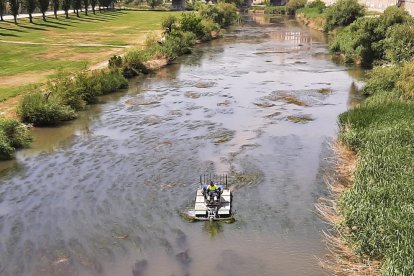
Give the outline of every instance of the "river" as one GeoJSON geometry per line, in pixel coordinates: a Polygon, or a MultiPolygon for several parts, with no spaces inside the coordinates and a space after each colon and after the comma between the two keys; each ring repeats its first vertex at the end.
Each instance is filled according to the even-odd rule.
{"type": "Polygon", "coordinates": [[[34,129],[35,141],[30,149],[19,151],[16,160],[0,163],[0,275],[168,275],[224,275],[328,275],[318,265],[318,259],[327,253],[322,240],[322,232],[326,227],[316,214],[314,204],[326,191],[323,178],[333,154],[328,147],[337,132],[337,116],[354,102],[360,74],[358,70],[336,64],[330,59],[324,36],[283,17],[257,17],[226,33],[222,39],[198,46],[193,54],[180,58],[176,63],[148,76],[133,79],[128,90],[102,97],[101,102],[82,113],[80,118],[61,127],[34,129]],[[189,223],[180,216],[180,211],[192,206],[200,173],[228,173],[232,187],[236,222],[230,224],[205,222],[189,223]]]}

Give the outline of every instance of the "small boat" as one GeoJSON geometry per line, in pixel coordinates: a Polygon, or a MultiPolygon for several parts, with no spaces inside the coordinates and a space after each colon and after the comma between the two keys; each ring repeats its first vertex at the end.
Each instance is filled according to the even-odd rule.
{"type": "Polygon", "coordinates": [[[227,175],[217,176],[212,176],[214,177],[203,175],[205,176],[200,176],[200,185],[196,192],[195,203],[194,210],[189,211],[188,215],[195,220],[206,221],[208,220],[213,221],[227,220],[232,219],[232,193],[228,187],[227,180],[227,175]],[[217,193],[213,195],[208,194],[208,186],[210,182],[213,182],[218,189],[217,193]]]}

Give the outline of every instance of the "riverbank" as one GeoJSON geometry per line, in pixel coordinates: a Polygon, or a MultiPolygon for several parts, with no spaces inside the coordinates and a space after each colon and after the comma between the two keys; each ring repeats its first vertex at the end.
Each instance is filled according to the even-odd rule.
{"type": "MultiPolygon", "coordinates": [[[[340,161],[337,165],[337,171],[327,183],[332,193],[330,199],[322,201],[318,208],[322,216],[333,225],[334,231],[326,236],[326,240],[332,254],[321,262],[323,266],[339,275],[414,275],[414,263],[412,259],[414,252],[412,235],[414,228],[412,206],[414,195],[414,107],[412,84],[414,61],[404,62],[411,58],[410,53],[399,51],[408,42],[405,37],[411,34],[400,30],[405,28],[405,22],[412,22],[412,18],[405,12],[396,8],[389,8],[379,17],[366,17],[348,27],[339,30],[333,29],[334,36],[331,49],[341,51],[345,61],[352,62],[359,60],[363,66],[370,65],[375,61],[383,64],[372,71],[362,92],[368,97],[364,102],[339,116],[340,129],[336,148],[340,161]],[[364,35],[368,42],[360,46],[359,50],[364,49],[373,49],[373,44],[377,42],[368,31],[357,35],[355,33],[363,30],[365,21],[378,26],[376,39],[385,41],[384,48],[372,52],[356,51],[349,47],[351,40],[358,42],[358,36],[364,35]],[[394,30],[398,30],[400,44],[396,44],[392,39],[394,30]],[[387,33],[380,30],[391,30],[387,33]],[[348,30],[351,35],[347,36],[348,30]]],[[[322,14],[312,18],[306,10],[297,14],[297,19],[312,28],[326,15],[322,14]]]]}

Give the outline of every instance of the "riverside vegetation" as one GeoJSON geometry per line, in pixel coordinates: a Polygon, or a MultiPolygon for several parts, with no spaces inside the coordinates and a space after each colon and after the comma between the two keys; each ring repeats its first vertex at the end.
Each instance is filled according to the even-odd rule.
{"type": "MultiPolygon", "coordinates": [[[[339,116],[340,133],[338,139],[340,143],[356,154],[357,158],[352,185],[341,193],[338,199],[338,213],[340,219],[336,221],[335,227],[342,238],[342,243],[367,260],[352,267],[330,266],[340,274],[355,273],[367,273],[389,275],[414,275],[414,222],[413,217],[414,185],[414,47],[413,19],[404,9],[393,6],[388,8],[379,16],[365,16],[365,8],[353,0],[339,0],[333,6],[317,9],[308,6],[297,11],[309,19],[316,18],[322,19],[324,30],[334,35],[330,45],[332,51],[341,53],[347,63],[353,62],[372,69],[362,91],[367,98],[364,102],[339,116]]],[[[348,258],[338,251],[334,259],[348,258]]],[[[336,261],[341,264],[353,262],[336,261]]]]}
{"type": "MultiPolygon", "coordinates": [[[[96,103],[98,96],[128,87],[127,78],[150,72],[152,68],[146,65],[148,61],[163,59],[167,63],[181,55],[190,53],[192,48],[197,41],[205,41],[210,40],[217,36],[221,28],[227,27],[237,20],[237,8],[232,4],[220,3],[216,5],[198,5],[198,12],[183,13],[180,18],[169,14],[162,22],[164,34],[161,40],[154,35],[148,36],[144,47],[127,52],[124,57],[115,56],[109,60],[109,68],[90,72],[81,71],[75,74],[60,72],[56,78],[52,79],[46,84],[23,96],[17,108],[17,112],[22,122],[36,126],[45,126],[58,125],[65,121],[76,119],[78,111],[85,109],[88,104],[96,103]]],[[[0,118],[0,158],[5,159],[11,158],[14,150],[28,145],[31,138],[26,126],[13,119],[6,119],[0,118]]]]}

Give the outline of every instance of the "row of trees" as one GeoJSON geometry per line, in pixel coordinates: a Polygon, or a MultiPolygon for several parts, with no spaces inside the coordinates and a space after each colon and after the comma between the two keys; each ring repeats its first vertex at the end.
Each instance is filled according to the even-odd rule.
{"type": "Polygon", "coordinates": [[[7,6],[9,8],[9,12],[13,15],[15,24],[17,24],[17,16],[22,8],[29,16],[29,21],[33,24],[33,19],[32,15],[37,8],[42,14],[43,20],[46,21],[46,17],[45,13],[49,10],[53,10],[55,18],[57,18],[57,12],[64,9],[66,18],[69,18],[69,11],[72,7],[74,12],[79,18],[79,10],[83,9],[86,15],[88,15],[89,6],[95,15],[95,10],[96,6],[108,8],[113,5],[116,0],[0,0],[0,20],[4,22],[3,15],[5,14],[7,6]]]}

